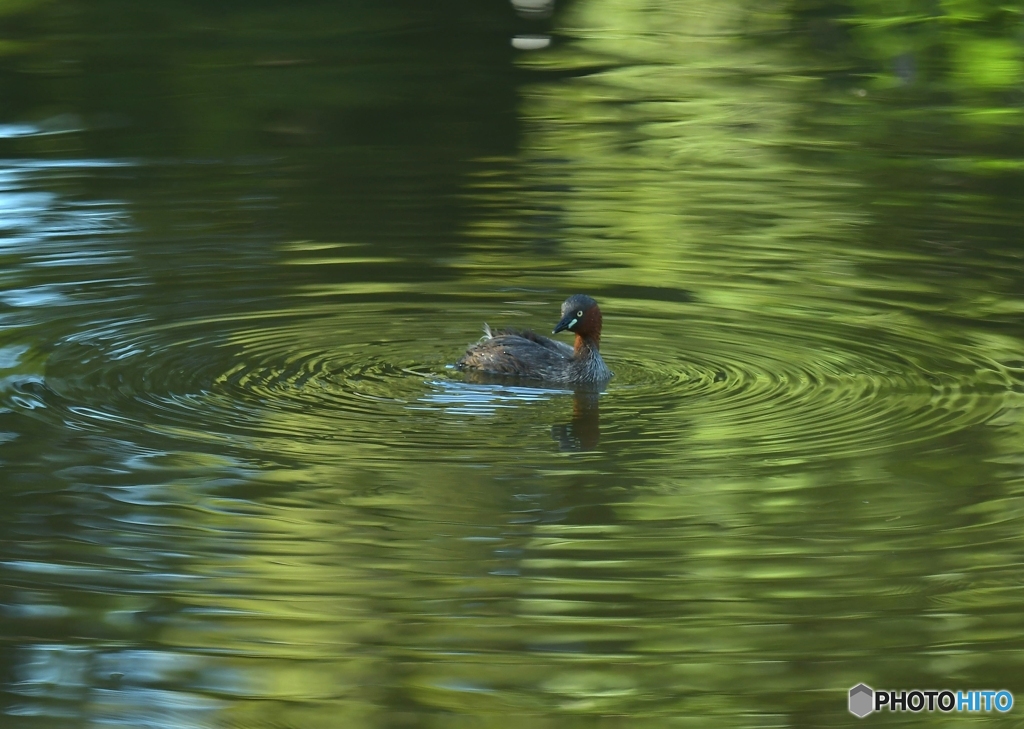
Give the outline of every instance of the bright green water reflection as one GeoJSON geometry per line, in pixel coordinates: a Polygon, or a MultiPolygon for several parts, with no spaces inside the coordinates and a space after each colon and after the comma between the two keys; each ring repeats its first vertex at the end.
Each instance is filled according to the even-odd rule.
{"type": "MultiPolygon", "coordinates": [[[[64,3],[0,3],[0,92],[13,101],[0,120],[0,455],[5,510],[0,517],[0,707],[4,727],[809,726],[848,722],[846,689],[859,682],[890,688],[1007,688],[1023,701],[1024,351],[1021,192],[1019,10],[969,3],[638,4],[596,0],[560,5],[552,19],[518,19],[506,3],[245,5],[72,8],[64,3]],[[528,383],[469,382],[449,367],[486,322],[551,330],[562,298],[578,290],[598,297],[605,312],[604,354],[616,377],[598,399],[528,383]],[[508,39],[522,32],[554,32],[551,48],[515,54],[508,39]]],[[[867,721],[1011,724],[1010,715],[872,717],[867,721]]]]}

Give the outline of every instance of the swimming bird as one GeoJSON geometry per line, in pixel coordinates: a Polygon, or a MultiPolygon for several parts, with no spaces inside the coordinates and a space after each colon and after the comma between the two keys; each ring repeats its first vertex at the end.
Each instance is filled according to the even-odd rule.
{"type": "Polygon", "coordinates": [[[613,375],[599,353],[602,325],[602,313],[596,301],[585,294],[576,294],[566,299],[561,308],[561,318],[552,332],[570,331],[576,335],[574,347],[528,330],[492,330],[485,324],[485,338],[468,348],[465,354],[455,365],[458,369],[548,381],[554,383],[574,385],[604,385],[613,375]]]}

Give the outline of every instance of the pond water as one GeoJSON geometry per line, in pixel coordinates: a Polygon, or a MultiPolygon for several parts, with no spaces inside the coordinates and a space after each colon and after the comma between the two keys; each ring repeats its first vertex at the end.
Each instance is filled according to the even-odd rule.
{"type": "MultiPolygon", "coordinates": [[[[3,727],[150,727],[807,726],[846,723],[849,687],[1024,690],[1024,140],[1019,16],[989,3],[681,3],[531,2],[155,3],[0,2],[0,485],[0,708],[3,727]],[[566,295],[590,293],[604,309],[603,355],[616,376],[598,396],[528,382],[470,379],[450,366],[489,324],[551,330],[566,295]]],[[[969,718],[985,725],[1013,722],[1017,709],[969,718]]],[[[940,717],[906,712],[888,723],[923,723],[940,717]]]]}

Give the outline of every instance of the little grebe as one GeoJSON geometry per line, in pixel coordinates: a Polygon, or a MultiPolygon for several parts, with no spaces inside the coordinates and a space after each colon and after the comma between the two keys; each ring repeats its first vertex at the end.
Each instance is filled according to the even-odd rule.
{"type": "Polygon", "coordinates": [[[599,354],[599,348],[602,325],[602,314],[595,300],[583,294],[577,294],[568,298],[561,307],[561,318],[552,333],[568,330],[576,334],[574,347],[530,331],[502,330],[493,332],[485,324],[485,338],[468,349],[466,353],[456,364],[457,369],[479,371],[492,374],[517,376],[575,385],[603,385],[613,376],[599,354]]]}

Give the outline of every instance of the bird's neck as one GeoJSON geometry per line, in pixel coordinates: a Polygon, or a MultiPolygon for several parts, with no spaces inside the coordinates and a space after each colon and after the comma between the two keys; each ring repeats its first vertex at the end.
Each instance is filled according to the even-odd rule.
{"type": "Polygon", "coordinates": [[[600,334],[595,334],[589,333],[585,335],[577,332],[574,344],[574,353],[575,357],[580,358],[593,356],[595,353],[599,352],[600,334]]]}

